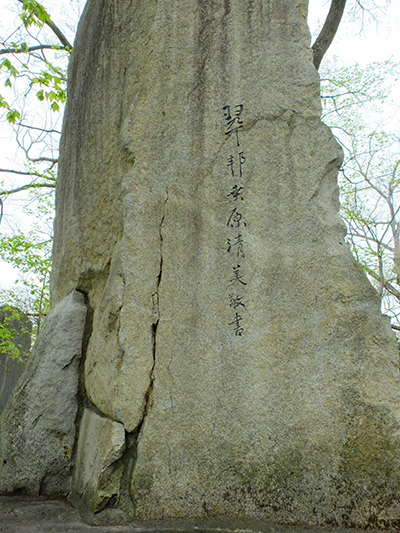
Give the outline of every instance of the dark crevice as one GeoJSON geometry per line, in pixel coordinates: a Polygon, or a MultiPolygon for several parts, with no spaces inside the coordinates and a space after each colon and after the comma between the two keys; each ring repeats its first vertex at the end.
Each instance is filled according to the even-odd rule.
{"type": "Polygon", "coordinates": [[[160,319],[159,299],[159,290],[162,278],[163,268],[163,231],[162,233],[165,217],[165,209],[168,198],[168,192],[167,192],[164,204],[164,211],[161,220],[159,229],[160,249],[160,259],[159,272],[156,281],[156,286],[155,297],[156,302],[155,317],[152,327],[152,347],[153,365],[150,374],[150,383],[146,394],[145,403],[145,407],[143,417],[143,422],[148,415],[152,402],[152,393],[154,378],[154,370],[156,362],[156,351],[157,331],[160,319]]]}
{"type": "Polygon", "coordinates": [[[162,247],[163,243],[162,229],[164,221],[165,214],[163,214],[160,225],[159,236],[160,234],[160,261],[159,272],[156,281],[156,292],[152,295],[155,320],[152,325],[152,348],[153,364],[150,373],[150,382],[145,396],[144,403],[143,417],[137,429],[139,435],[144,422],[148,415],[152,404],[152,394],[154,379],[154,370],[156,362],[156,349],[157,331],[160,319],[159,302],[159,289],[162,277],[163,261],[162,247]]]}
{"type": "Polygon", "coordinates": [[[119,488],[112,495],[105,497],[103,501],[99,502],[96,511],[94,511],[94,516],[105,510],[113,510],[117,509],[122,512],[128,517],[133,517],[134,513],[134,507],[133,502],[130,496],[130,483],[136,458],[137,430],[131,433],[125,432],[125,439],[126,447],[124,452],[120,458],[112,464],[108,466],[107,470],[108,474],[105,479],[111,477],[113,473],[122,467],[122,473],[119,488]]]}
{"type": "Polygon", "coordinates": [[[131,497],[130,488],[134,469],[137,457],[137,444],[139,432],[139,427],[132,433],[125,432],[126,448],[121,460],[124,466],[120,486],[120,503],[119,507],[128,515],[133,514],[134,510],[133,502],[131,497]]]}
{"type": "MultiPolygon", "coordinates": [[[[110,420],[115,421],[113,418],[108,416],[96,407],[88,397],[86,392],[84,371],[85,373],[85,364],[89,341],[92,334],[94,312],[89,302],[89,298],[88,294],[80,290],[76,289],[76,290],[84,295],[85,299],[85,303],[87,310],[82,346],[82,353],[79,365],[78,374],[79,379],[78,386],[78,412],[76,420],[76,427],[77,427],[75,448],[76,447],[78,438],[81,419],[83,415],[84,409],[89,409],[98,415],[103,418],[107,418],[110,420]]],[[[75,453],[73,453],[73,458],[75,458],[75,453]]]]}
{"type": "Polygon", "coordinates": [[[127,439],[127,448],[126,453],[128,458],[121,483],[121,492],[128,490],[131,499],[133,496],[130,491],[130,486],[137,461],[137,449],[138,443],[142,430],[144,424],[150,412],[153,402],[154,371],[156,362],[157,336],[157,332],[160,320],[159,297],[159,290],[162,278],[163,268],[163,235],[162,231],[165,218],[165,207],[168,200],[168,190],[167,192],[164,207],[164,212],[162,216],[159,229],[160,247],[160,260],[159,271],[156,280],[156,288],[155,292],[152,296],[153,306],[154,321],[152,325],[152,348],[153,364],[150,373],[150,383],[145,395],[144,402],[143,416],[135,431],[131,433],[127,439]]]}
{"type": "MultiPolygon", "coordinates": [[[[105,498],[103,502],[99,502],[97,509],[92,516],[99,514],[103,511],[110,510],[114,513],[116,509],[122,510],[127,517],[133,516],[134,509],[132,500],[130,496],[130,480],[135,462],[136,452],[136,443],[138,430],[132,433],[125,432],[126,449],[120,458],[108,467],[110,474],[122,466],[123,471],[120,484],[119,493],[113,495],[109,498],[105,498]]],[[[76,434],[74,446],[72,453],[71,470],[71,475],[75,465],[79,435],[81,422],[85,408],[104,418],[106,418],[115,422],[113,418],[107,416],[96,407],[89,399],[86,392],[84,374],[86,356],[90,338],[92,334],[94,312],[90,305],[88,295],[82,291],[78,291],[85,295],[85,303],[87,310],[82,346],[82,354],[79,366],[78,374],[79,378],[78,387],[78,410],[75,422],[76,430],[76,434]]]]}
{"type": "MultiPolygon", "coordinates": [[[[125,432],[125,439],[126,447],[122,456],[108,468],[113,472],[122,467],[122,474],[118,493],[100,503],[95,514],[100,514],[104,511],[114,513],[117,508],[128,517],[134,515],[134,504],[131,494],[131,483],[137,460],[137,450],[139,438],[145,421],[149,414],[152,404],[155,365],[156,361],[156,346],[157,332],[160,319],[159,304],[159,288],[162,280],[163,264],[163,236],[162,232],[165,216],[165,211],[162,216],[159,229],[160,247],[160,259],[159,270],[156,280],[156,289],[152,296],[153,306],[153,322],[151,327],[152,345],[152,355],[153,361],[149,376],[149,385],[144,398],[143,415],[140,422],[132,433],[125,432]]],[[[77,445],[81,420],[85,408],[89,409],[103,417],[105,417],[88,398],[86,392],[84,380],[84,367],[89,340],[92,333],[93,321],[93,311],[89,303],[88,294],[80,290],[85,296],[85,303],[88,309],[87,314],[82,347],[82,355],[79,367],[78,412],[76,419],[76,438],[72,457],[71,468],[73,468],[76,458],[77,445]]],[[[168,193],[164,205],[164,210],[168,199],[168,193]]]]}
{"type": "Polygon", "coordinates": [[[94,407],[89,400],[86,393],[84,378],[84,369],[89,340],[92,334],[93,324],[93,318],[94,312],[90,305],[88,294],[82,291],[78,291],[84,295],[85,300],[84,300],[87,310],[82,343],[82,353],[78,369],[78,392],[77,397],[78,409],[75,421],[76,435],[71,457],[72,457],[71,464],[71,476],[75,462],[81,421],[83,414],[85,408],[90,406],[91,410],[94,407]]]}
{"type": "Polygon", "coordinates": [[[159,273],[157,279],[157,287],[156,292],[158,295],[158,292],[162,276],[163,259],[161,255],[160,264],[160,268],[159,273]]]}
{"type": "MultiPolygon", "coordinates": [[[[139,438],[141,434],[143,426],[151,410],[152,404],[154,377],[154,372],[156,360],[156,343],[157,331],[160,319],[159,304],[159,289],[162,277],[163,267],[163,239],[162,230],[165,216],[165,212],[161,219],[159,231],[160,243],[160,261],[158,274],[156,278],[156,287],[155,291],[152,295],[153,309],[153,322],[151,327],[152,343],[152,353],[153,361],[149,376],[149,385],[144,398],[143,415],[138,425],[132,433],[125,432],[125,439],[126,447],[122,456],[114,463],[109,467],[112,472],[122,467],[122,474],[118,493],[105,500],[98,508],[95,514],[100,514],[105,511],[113,513],[117,509],[125,514],[126,517],[133,517],[135,509],[134,502],[131,493],[131,484],[137,460],[137,450],[139,438]]],[[[84,385],[82,380],[83,391],[84,396],[81,397],[81,403],[92,410],[98,411],[95,407],[88,399],[84,391],[84,385]]],[[[168,197],[167,195],[165,202],[166,204],[168,197]]],[[[104,416],[103,412],[98,414],[104,416]]]]}

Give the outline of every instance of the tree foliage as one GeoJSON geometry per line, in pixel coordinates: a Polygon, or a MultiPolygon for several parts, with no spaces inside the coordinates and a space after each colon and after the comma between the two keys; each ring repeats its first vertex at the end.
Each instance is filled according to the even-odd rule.
{"type": "MultiPolygon", "coordinates": [[[[14,266],[20,274],[12,290],[0,290],[0,304],[4,305],[12,302],[13,307],[17,308],[31,319],[33,326],[33,338],[35,338],[40,329],[43,318],[49,311],[50,304],[49,283],[51,264],[51,254],[52,238],[51,229],[54,210],[52,196],[43,195],[35,191],[37,197],[32,214],[36,217],[36,221],[27,233],[20,230],[11,234],[3,234],[0,238],[0,258],[14,266]]],[[[24,210],[29,211],[28,205],[24,210]]],[[[3,335],[0,331],[0,340],[3,335]]]]}
{"type": "MultiPolygon", "coordinates": [[[[13,198],[19,196],[22,200],[23,206],[19,214],[22,220],[31,215],[36,222],[27,231],[18,226],[11,231],[2,232],[0,239],[0,259],[13,265],[19,272],[19,277],[14,288],[10,290],[0,290],[0,304],[12,303],[13,308],[18,307],[32,319],[34,326],[33,336],[38,333],[43,319],[49,308],[49,278],[51,259],[52,221],[54,210],[54,194],[57,171],[59,138],[62,113],[67,97],[67,69],[72,47],[67,36],[68,29],[63,23],[63,30],[56,24],[43,4],[33,0],[14,0],[14,28],[0,37],[0,119],[13,133],[23,165],[13,164],[0,170],[5,178],[0,183],[0,216],[4,214],[3,223],[11,219],[14,205],[13,198]]],[[[15,355],[15,349],[9,339],[9,327],[0,327],[0,337],[6,344],[10,355],[15,355]]]]}
{"type": "MultiPolygon", "coordinates": [[[[6,304],[0,307],[0,353],[6,354],[12,359],[20,362],[24,362],[27,356],[26,352],[27,346],[26,337],[30,338],[32,332],[29,318],[20,309],[6,304]]],[[[3,383],[1,389],[4,387],[6,369],[3,376],[3,383]]],[[[2,390],[0,390],[0,395],[1,397],[2,390]]]]}
{"type": "MultiPolygon", "coordinates": [[[[0,94],[0,107],[4,110],[6,122],[15,125],[16,142],[26,158],[26,168],[22,170],[13,168],[1,169],[3,173],[28,176],[32,178],[23,185],[24,191],[33,188],[54,189],[57,160],[57,153],[60,131],[48,126],[54,121],[47,114],[48,109],[56,113],[63,109],[67,96],[67,66],[72,47],[62,31],[55,25],[46,9],[36,0],[16,0],[19,10],[16,29],[9,35],[2,37],[2,47],[0,51],[0,74],[4,87],[0,94]],[[42,109],[37,105],[42,102],[42,109]]],[[[0,194],[3,198],[20,191],[21,187],[8,188],[3,184],[0,194]]]]}
{"type": "Polygon", "coordinates": [[[400,75],[400,65],[387,61],[371,64],[363,68],[358,65],[350,67],[335,68],[331,66],[324,74],[322,80],[323,106],[323,117],[337,137],[343,148],[345,157],[339,177],[341,204],[341,214],[347,225],[348,230],[347,239],[356,258],[363,266],[371,282],[375,286],[382,301],[382,310],[392,318],[392,327],[400,332],[400,151],[399,138],[389,125],[383,123],[381,112],[383,103],[390,110],[389,98],[391,87],[398,82],[400,75]]]}

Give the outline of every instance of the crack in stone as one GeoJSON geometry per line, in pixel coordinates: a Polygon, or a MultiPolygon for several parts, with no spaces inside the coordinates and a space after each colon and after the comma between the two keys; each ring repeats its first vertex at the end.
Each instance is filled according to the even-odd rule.
{"type": "MultiPolygon", "coordinates": [[[[160,319],[159,300],[159,289],[162,277],[163,269],[163,227],[165,219],[165,210],[168,199],[168,189],[164,203],[164,208],[159,227],[160,259],[159,272],[156,281],[156,289],[152,296],[154,320],[152,327],[152,348],[153,364],[150,373],[150,383],[145,395],[144,402],[143,416],[136,429],[131,433],[127,434],[126,443],[127,443],[125,472],[121,481],[121,494],[127,494],[126,487],[129,490],[130,485],[137,462],[137,449],[139,440],[142,430],[144,424],[152,406],[152,396],[154,381],[154,372],[156,361],[156,343],[157,331],[160,319]]],[[[134,502],[134,496],[130,491],[130,498],[134,502]]]]}
{"type": "MultiPolygon", "coordinates": [[[[126,518],[133,519],[134,515],[134,507],[132,499],[130,496],[130,482],[134,467],[136,458],[136,454],[138,431],[128,433],[125,429],[125,450],[121,456],[107,467],[108,478],[112,476],[112,473],[122,468],[121,478],[117,489],[114,494],[108,495],[105,497],[104,501],[99,503],[98,509],[94,512],[94,516],[98,515],[107,510],[113,513],[122,511],[126,518]]],[[[92,522],[96,525],[96,521],[92,522]]],[[[98,522],[99,526],[102,522],[98,522]]]]}
{"type": "Polygon", "coordinates": [[[156,362],[156,337],[160,318],[159,301],[159,289],[162,277],[163,267],[163,235],[162,231],[165,218],[165,209],[168,198],[168,191],[166,191],[166,197],[164,203],[164,208],[159,228],[160,256],[160,261],[159,272],[156,281],[156,292],[152,295],[153,305],[154,321],[152,325],[152,348],[153,364],[150,373],[150,383],[145,396],[145,406],[141,423],[140,424],[138,436],[140,435],[140,430],[148,414],[152,404],[152,394],[154,379],[154,370],[156,362]]]}
{"type": "MultiPolygon", "coordinates": [[[[159,300],[159,288],[161,283],[163,271],[163,227],[165,219],[165,211],[168,198],[168,191],[167,189],[159,230],[160,256],[159,270],[156,280],[156,286],[155,291],[152,295],[153,313],[153,320],[151,333],[152,337],[152,351],[153,363],[149,374],[150,382],[144,398],[143,416],[133,432],[129,433],[125,431],[125,440],[126,446],[125,451],[121,457],[108,467],[111,472],[121,467],[123,471],[119,485],[118,495],[104,500],[94,515],[101,514],[107,510],[113,512],[120,508],[127,516],[134,516],[134,499],[130,489],[131,482],[137,461],[137,451],[138,443],[144,424],[152,406],[152,396],[154,380],[154,372],[156,361],[156,345],[157,331],[160,319],[159,300]]],[[[104,415],[87,399],[83,376],[88,342],[92,332],[93,312],[89,303],[88,295],[84,292],[86,305],[88,309],[87,321],[80,369],[79,413],[76,419],[77,434],[73,456],[75,462],[77,442],[79,435],[79,428],[84,408],[87,408],[106,418],[113,419],[104,415]]]]}
{"type": "Polygon", "coordinates": [[[71,463],[71,476],[72,476],[74,465],[75,465],[80,428],[82,418],[85,407],[91,404],[91,403],[87,396],[84,380],[84,370],[89,340],[92,334],[93,328],[93,320],[94,312],[90,304],[88,294],[82,290],[76,289],[76,290],[84,295],[84,301],[87,311],[82,342],[81,358],[80,358],[78,370],[78,387],[77,398],[78,408],[75,420],[75,426],[76,430],[75,435],[75,440],[71,455],[72,458],[71,463]]]}
{"type": "MultiPolygon", "coordinates": [[[[115,422],[113,418],[104,414],[90,401],[87,395],[84,380],[84,369],[88,345],[93,329],[93,318],[94,312],[89,302],[89,297],[87,293],[83,291],[77,291],[84,294],[87,311],[86,320],[82,345],[82,352],[79,367],[78,406],[78,411],[75,419],[76,433],[74,445],[71,456],[71,476],[73,473],[77,457],[77,450],[83,414],[85,409],[89,410],[106,419],[115,422]]],[[[115,495],[114,498],[106,498],[97,511],[90,513],[87,518],[90,521],[95,520],[95,516],[101,513],[107,509],[121,508],[127,516],[133,515],[133,503],[129,496],[129,484],[128,479],[131,472],[135,453],[135,435],[130,434],[125,431],[125,437],[126,446],[125,451],[119,459],[110,465],[108,465],[108,470],[113,473],[118,467],[122,466],[123,470],[119,490],[119,496],[115,495]]]]}

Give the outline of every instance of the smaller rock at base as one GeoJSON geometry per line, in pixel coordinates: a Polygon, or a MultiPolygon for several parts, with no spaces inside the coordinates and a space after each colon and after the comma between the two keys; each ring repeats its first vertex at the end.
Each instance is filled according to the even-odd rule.
{"type": "Polygon", "coordinates": [[[107,507],[117,506],[120,496],[120,485],[124,466],[121,460],[125,450],[125,430],[122,424],[101,416],[85,408],[80,427],[76,461],[74,472],[71,499],[79,507],[84,507],[86,512],[98,513],[107,507]]]}
{"type": "Polygon", "coordinates": [[[46,318],[27,363],[25,372],[21,377],[1,417],[0,434],[0,494],[49,495],[53,496],[69,494],[71,481],[71,461],[75,440],[75,423],[78,410],[77,398],[79,379],[79,364],[81,357],[87,310],[83,294],[74,291],[54,307],[46,318]]]}

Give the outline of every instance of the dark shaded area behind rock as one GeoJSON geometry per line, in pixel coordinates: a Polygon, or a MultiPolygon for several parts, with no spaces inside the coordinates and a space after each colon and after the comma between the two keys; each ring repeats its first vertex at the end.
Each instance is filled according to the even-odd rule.
{"type": "Polygon", "coordinates": [[[13,308],[7,305],[3,305],[0,309],[0,323],[6,326],[12,334],[16,334],[13,338],[14,345],[19,348],[19,359],[12,358],[8,353],[0,353],[0,411],[3,410],[18,380],[22,374],[25,367],[24,362],[29,355],[31,343],[32,324],[28,316],[22,313],[19,309],[13,308]]]}

